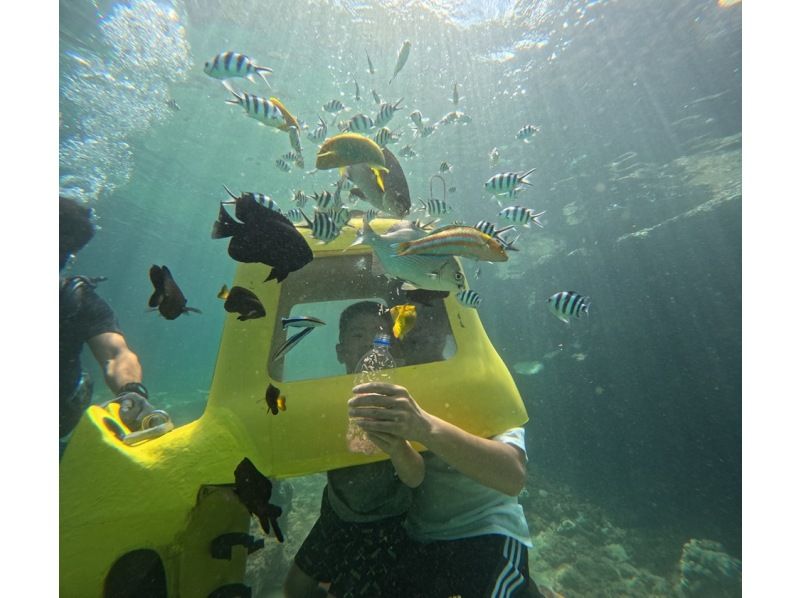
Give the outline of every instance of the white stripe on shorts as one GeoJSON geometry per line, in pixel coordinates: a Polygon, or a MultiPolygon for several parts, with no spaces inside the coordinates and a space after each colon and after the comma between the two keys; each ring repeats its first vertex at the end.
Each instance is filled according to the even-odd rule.
{"type": "Polygon", "coordinates": [[[507,536],[503,550],[503,555],[508,561],[498,577],[491,594],[491,598],[505,598],[512,595],[513,591],[525,580],[519,570],[520,559],[522,551],[522,546],[520,542],[507,536]]]}

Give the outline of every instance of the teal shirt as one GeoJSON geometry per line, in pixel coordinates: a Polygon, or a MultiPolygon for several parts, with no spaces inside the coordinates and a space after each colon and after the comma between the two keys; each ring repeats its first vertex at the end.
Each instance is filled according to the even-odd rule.
{"type": "MultiPolygon", "coordinates": [[[[428,451],[423,454],[425,461],[425,477],[421,485],[414,490],[412,501],[406,520],[406,527],[410,537],[423,542],[438,540],[454,540],[490,534],[499,534],[512,537],[528,547],[532,547],[529,531],[522,507],[517,499],[483,485],[462,474],[436,455],[428,451]]],[[[492,438],[520,448],[527,459],[524,438],[524,428],[511,429],[492,438]]]]}

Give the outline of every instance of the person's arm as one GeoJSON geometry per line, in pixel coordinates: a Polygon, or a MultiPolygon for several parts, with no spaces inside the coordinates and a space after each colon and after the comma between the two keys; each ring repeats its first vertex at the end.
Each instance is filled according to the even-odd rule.
{"type": "Polygon", "coordinates": [[[398,477],[404,484],[412,488],[419,486],[423,481],[425,473],[425,467],[423,458],[406,440],[400,437],[380,432],[368,432],[366,436],[381,449],[389,455],[398,477]]]}
{"type": "Polygon", "coordinates": [[[103,370],[106,383],[113,393],[117,394],[123,386],[129,383],[142,383],[142,369],[137,356],[127,345],[125,339],[121,334],[113,332],[105,332],[88,339],[88,344],[98,363],[103,370]]]}
{"type": "Polygon", "coordinates": [[[524,486],[526,475],[525,457],[521,450],[513,446],[497,440],[481,438],[422,410],[404,387],[382,383],[370,383],[352,389],[356,396],[349,401],[349,417],[360,419],[359,424],[368,433],[386,433],[410,440],[420,442],[450,465],[465,475],[482,484],[511,496],[517,496],[524,486]]]}

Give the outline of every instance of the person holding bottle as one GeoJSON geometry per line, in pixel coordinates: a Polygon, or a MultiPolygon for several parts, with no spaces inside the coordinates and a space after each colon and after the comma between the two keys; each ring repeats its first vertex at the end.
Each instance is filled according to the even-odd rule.
{"type": "MultiPolygon", "coordinates": [[[[367,434],[365,439],[389,455],[389,460],[332,470],[327,473],[328,482],[323,492],[319,517],[298,551],[284,582],[284,594],[290,598],[333,595],[340,598],[361,596],[366,597],[400,595],[388,580],[391,572],[399,566],[398,557],[404,553],[408,537],[403,526],[403,521],[411,503],[411,489],[422,482],[425,472],[422,456],[405,440],[395,435],[387,435],[380,432],[367,434]]],[[[336,347],[337,357],[349,373],[357,372],[360,364],[376,373],[392,366],[388,334],[393,324],[384,306],[374,301],[362,301],[349,306],[341,313],[339,325],[339,342],[336,347]],[[363,364],[371,361],[375,362],[370,367],[363,364]]],[[[363,452],[369,444],[351,444],[351,450],[363,452]]]]}
{"type": "MultiPolygon", "coordinates": [[[[349,415],[371,437],[376,435],[424,444],[425,479],[412,491],[412,502],[404,524],[411,540],[403,544],[400,562],[374,596],[402,596],[406,598],[447,598],[453,596],[464,598],[542,596],[529,574],[527,552],[532,546],[525,516],[517,497],[525,485],[527,459],[523,427],[513,428],[490,438],[479,437],[425,411],[416,403],[408,389],[384,380],[355,386],[349,404],[349,415]]],[[[443,309],[439,304],[441,315],[434,309],[425,310],[430,317],[411,331],[404,341],[404,354],[429,361],[442,360],[448,329],[443,309]]]]}

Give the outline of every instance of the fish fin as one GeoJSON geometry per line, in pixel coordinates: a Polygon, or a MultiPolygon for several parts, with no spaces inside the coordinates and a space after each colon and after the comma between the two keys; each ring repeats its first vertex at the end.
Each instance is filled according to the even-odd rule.
{"type": "Polygon", "coordinates": [[[270,280],[275,279],[277,283],[281,283],[288,275],[290,273],[279,269],[277,267],[273,267],[271,271],[267,277],[263,282],[267,282],[270,280]]]}
{"type": "Polygon", "coordinates": [[[211,235],[212,239],[217,239],[230,237],[236,234],[236,233],[242,225],[234,220],[227,212],[221,204],[220,206],[220,212],[217,221],[214,222],[211,235]]]}
{"type": "MultiPolygon", "coordinates": [[[[541,228],[544,228],[544,225],[539,221],[539,217],[546,213],[546,210],[532,216],[532,220],[535,224],[541,228]]],[[[528,224],[525,225],[528,226],[528,224]]]]}
{"type": "Polygon", "coordinates": [[[270,89],[271,87],[267,78],[267,75],[272,73],[274,71],[269,67],[255,66],[255,71],[267,85],[270,89]]]}
{"type": "Polygon", "coordinates": [[[535,171],[536,171],[536,168],[533,168],[528,171],[524,173],[520,178],[519,176],[519,182],[527,185],[531,185],[532,184],[528,182],[524,180],[524,179],[535,171]]]}
{"type": "Polygon", "coordinates": [[[383,179],[381,172],[378,168],[370,168],[374,174],[376,178],[376,182],[380,190],[385,193],[385,187],[383,179]]]}
{"type": "Polygon", "coordinates": [[[228,298],[229,294],[229,290],[226,284],[223,284],[222,287],[216,296],[220,299],[225,300],[228,298]]]}
{"type": "Polygon", "coordinates": [[[390,248],[394,250],[396,255],[399,256],[409,248],[409,241],[401,241],[403,242],[391,243],[390,248]]]}
{"type": "Polygon", "coordinates": [[[184,307],[183,309],[183,313],[188,314],[192,312],[199,314],[203,314],[202,313],[199,309],[191,307],[184,307]]]}

